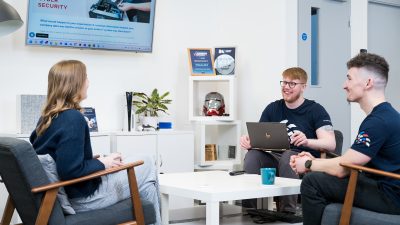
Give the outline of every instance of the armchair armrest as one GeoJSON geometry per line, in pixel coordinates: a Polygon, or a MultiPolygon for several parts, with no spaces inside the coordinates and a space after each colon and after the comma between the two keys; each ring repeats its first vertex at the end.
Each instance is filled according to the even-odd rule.
{"type": "Polygon", "coordinates": [[[363,171],[379,175],[383,176],[392,177],[390,178],[400,179],[400,174],[393,173],[380,170],[376,169],[369,168],[364,166],[356,165],[348,163],[340,163],[341,166],[351,169],[361,171],[363,171]]]}
{"type": "Polygon", "coordinates": [[[321,158],[334,158],[339,156],[339,155],[333,152],[327,151],[323,150],[325,151],[321,151],[321,158]]]}
{"type": "MultiPolygon", "coordinates": [[[[57,182],[33,188],[30,190],[34,193],[45,192],[38,214],[35,225],[44,225],[48,223],[48,220],[52,211],[52,208],[56,199],[56,196],[60,187],[66,186],[85,181],[113,173],[123,170],[127,170],[127,173],[131,196],[131,200],[133,207],[132,213],[136,218],[135,224],[140,225],[144,225],[144,219],[143,210],[139,196],[139,192],[135,174],[134,167],[141,165],[145,162],[141,160],[135,162],[126,164],[118,167],[115,167],[93,173],[83,177],[77,178],[70,180],[57,182]]],[[[14,208],[11,200],[10,199],[10,207],[13,212],[14,208]]]]}
{"type": "Polygon", "coordinates": [[[348,185],[345,198],[341,212],[340,225],[346,225],[350,223],[350,220],[354,196],[357,183],[358,175],[360,171],[363,171],[375,174],[389,177],[397,179],[400,179],[400,175],[395,173],[387,172],[380,170],[369,168],[364,166],[356,165],[348,163],[340,163],[340,165],[346,168],[350,169],[350,176],[348,185]]]}
{"type": "Polygon", "coordinates": [[[144,163],[142,160],[138,161],[122,165],[123,166],[115,167],[111,168],[93,173],[79,178],[72,179],[70,180],[57,182],[37,187],[31,189],[33,190],[30,190],[34,193],[42,192],[45,191],[70,185],[89,180],[109,174],[135,167],[143,164],[144,163]]]}

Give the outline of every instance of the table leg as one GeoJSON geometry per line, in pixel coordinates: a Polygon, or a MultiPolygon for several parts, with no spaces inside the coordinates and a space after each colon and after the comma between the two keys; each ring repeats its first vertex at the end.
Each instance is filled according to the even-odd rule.
{"type": "Polygon", "coordinates": [[[161,193],[161,216],[162,224],[164,225],[168,225],[169,223],[169,195],[167,194],[161,193]]]}
{"type": "Polygon", "coordinates": [[[219,202],[206,202],[206,225],[219,225],[219,202]]]}
{"type": "Polygon", "coordinates": [[[267,209],[269,210],[273,210],[273,197],[268,197],[267,200],[268,204],[267,202],[267,209]]]}
{"type": "Polygon", "coordinates": [[[273,210],[273,197],[265,197],[263,198],[258,198],[257,201],[257,209],[264,209],[273,210]]]}

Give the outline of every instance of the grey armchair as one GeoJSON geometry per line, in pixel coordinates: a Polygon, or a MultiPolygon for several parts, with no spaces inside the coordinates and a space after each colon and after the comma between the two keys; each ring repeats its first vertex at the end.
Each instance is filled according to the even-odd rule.
{"type": "Polygon", "coordinates": [[[16,209],[24,225],[47,225],[93,225],[138,224],[138,225],[151,224],[155,222],[155,209],[152,203],[140,199],[137,185],[135,177],[134,167],[142,164],[143,161],[127,164],[123,166],[100,171],[87,176],[71,180],[52,183],[51,184],[33,148],[28,142],[14,138],[10,138],[0,137],[0,176],[6,187],[9,195],[0,225],[9,225],[14,209],[16,209]],[[62,210],[56,195],[60,187],[99,177],[111,173],[116,172],[121,170],[127,170],[131,191],[131,198],[117,203],[107,208],[69,215],[65,215],[62,210]]]}
{"type": "Polygon", "coordinates": [[[385,172],[380,170],[372,169],[367,167],[349,164],[341,164],[341,166],[348,167],[351,171],[350,178],[346,193],[345,200],[343,204],[333,203],[335,204],[330,204],[325,208],[322,219],[321,225],[349,225],[347,224],[356,225],[396,225],[400,224],[400,215],[393,215],[374,212],[359,208],[355,207],[352,207],[353,203],[355,190],[357,184],[358,172],[363,171],[389,177],[397,179],[400,179],[400,175],[398,174],[385,172]]]}
{"type": "Polygon", "coordinates": [[[335,152],[331,152],[327,151],[321,153],[321,158],[333,158],[338,156],[341,155],[342,151],[343,143],[343,134],[342,132],[338,130],[334,130],[335,139],[336,143],[336,147],[334,151],[335,152]]]}

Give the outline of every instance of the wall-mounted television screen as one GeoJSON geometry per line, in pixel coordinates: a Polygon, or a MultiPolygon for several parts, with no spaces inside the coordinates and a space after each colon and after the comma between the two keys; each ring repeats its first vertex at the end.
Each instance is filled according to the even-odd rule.
{"type": "Polygon", "coordinates": [[[151,52],[152,48],[155,6],[155,0],[29,0],[26,40],[26,45],[31,45],[63,47],[85,49],[100,49],[141,52],[151,52]]]}

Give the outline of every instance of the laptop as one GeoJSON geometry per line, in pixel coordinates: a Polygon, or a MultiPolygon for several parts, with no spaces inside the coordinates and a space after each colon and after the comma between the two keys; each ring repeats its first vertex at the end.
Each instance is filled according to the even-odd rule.
{"type": "Polygon", "coordinates": [[[286,124],[277,122],[246,122],[248,133],[250,139],[250,143],[253,149],[267,151],[282,152],[286,150],[290,149],[290,145],[287,132],[286,124]]]}

